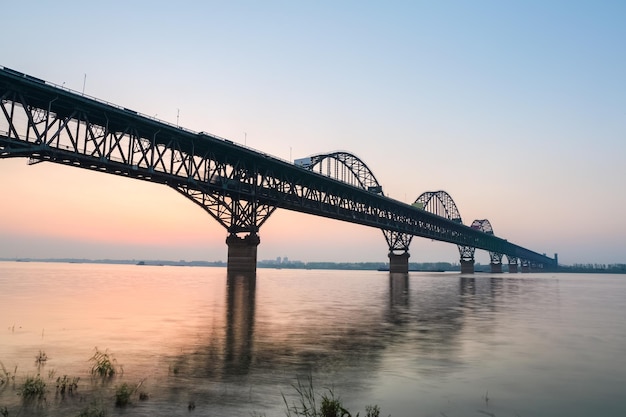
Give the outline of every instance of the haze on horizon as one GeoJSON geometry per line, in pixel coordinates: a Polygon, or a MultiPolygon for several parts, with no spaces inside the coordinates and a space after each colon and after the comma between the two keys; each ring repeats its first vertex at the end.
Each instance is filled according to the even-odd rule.
{"type": "MultiPolygon", "coordinates": [[[[626,146],[626,3],[610,1],[532,1],[509,5],[499,2],[391,2],[372,4],[352,1],[340,2],[123,2],[115,0],[105,6],[69,0],[35,6],[21,1],[3,5],[5,33],[17,34],[0,39],[1,65],[87,94],[196,131],[206,131],[287,160],[342,149],[357,155],[371,168],[388,196],[411,204],[423,191],[446,190],[454,199],[466,225],[477,219],[489,219],[497,236],[552,257],[557,252],[561,263],[626,263],[626,194],[624,190],[626,146]]],[[[166,186],[47,163],[28,166],[26,159],[0,159],[0,258],[20,257],[53,258],[226,260],[226,231],[201,208],[166,186]]],[[[286,257],[294,260],[350,262],[387,261],[387,246],[380,230],[279,210],[260,229],[259,259],[286,257]]],[[[414,237],[410,262],[459,261],[456,246],[414,237]]],[[[487,252],[477,251],[476,262],[488,263],[487,252]]]]}

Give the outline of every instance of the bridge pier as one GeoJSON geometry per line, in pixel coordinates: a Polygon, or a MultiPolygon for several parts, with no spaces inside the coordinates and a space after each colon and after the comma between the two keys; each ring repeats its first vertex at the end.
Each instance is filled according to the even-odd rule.
{"type": "MultiPolygon", "coordinates": [[[[502,262],[503,254],[496,252],[491,251],[489,252],[490,258],[490,269],[491,273],[502,273],[503,269],[502,268],[502,262]]],[[[486,220],[482,222],[489,222],[486,220]]]]}
{"type": "Polygon", "coordinates": [[[256,273],[257,257],[257,248],[260,242],[258,234],[252,233],[242,238],[233,233],[232,233],[227,237],[226,241],[228,248],[228,252],[227,269],[228,273],[236,272],[247,273],[256,273]]]}
{"type": "Polygon", "coordinates": [[[508,272],[511,273],[518,273],[518,264],[516,263],[509,263],[508,266],[508,272]]]}
{"type": "Polygon", "coordinates": [[[460,261],[461,269],[461,273],[464,274],[472,274],[475,272],[474,269],[474,260],[465,260],[461,259],[460,261]]]}
{"type": "Polygon", "coordinates": [[[390,273],[408,273],[409,269],[409,259],[410,255],[407,251],[401,254],[396,254],[390,251],[388,255],[389,259],[389,269],[390,273]]]}
{"type": "Polygon", "coordinates": [[[526,260],[521,260],[521,272],[524,273],[529,273],[530,271],[530,262],[526,260]]]}

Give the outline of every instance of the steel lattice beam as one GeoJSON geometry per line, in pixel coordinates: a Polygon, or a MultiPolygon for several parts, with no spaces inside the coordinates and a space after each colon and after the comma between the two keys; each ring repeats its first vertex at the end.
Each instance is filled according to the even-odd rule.
{"type": "MultiPolygon", "coordinates": [[[[488,234],[472,229],[457,222],[367,190],[294,165],[288,162],[235,144],[228,140],[211,135],[193,132],[137,113],[131,110],[83,96],[16,72],[0,68],[0,158],[27,157],[33,162],[44,161],[69,165],[169,185],[200,205],[231,232],[255,232],[277,207],[378,228],[389,232],[393,242],[408,242],[408,238],[398,236],[418,236],[487,250],[551,266],[552,259],[488,234]]],[[[351,172],[367,176],[366,165],[347,157],[351,172]]]]}

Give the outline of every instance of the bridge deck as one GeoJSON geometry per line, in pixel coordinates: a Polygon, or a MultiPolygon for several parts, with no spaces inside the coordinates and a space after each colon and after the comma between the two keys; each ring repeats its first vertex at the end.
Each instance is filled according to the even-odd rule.
{"type": "MultiPolygon", "coordinates": [[[[0,158],[23,157],[75,166],[165,184],[175,188],[205,205],[208,211],[220,221],[226,200],[255,207],[264,206],[271,210],[281,208],[426,238],[483,249],[550,267],[556,265],[553,259],[502,239],[415,207],[329,177],[264,153],[236,144],[229,140],[205,133],[197,133],[138,113],[134,111],[73,92],[6,68],[0,69],[0,96],[3,102],[0,117],[0,158]]],[[[246,231],[233,225],[228,228],[235,232],[246,231]]]]}

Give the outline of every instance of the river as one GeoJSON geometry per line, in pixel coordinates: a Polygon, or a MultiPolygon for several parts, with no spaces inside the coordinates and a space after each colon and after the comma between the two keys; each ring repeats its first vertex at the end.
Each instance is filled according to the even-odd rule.
{"type": "Polygon", "coordinates": [[[382,416],[569,416],[626,416],[626,275],[556,274],[504,274],[412,273],[405,275],[374,271],[259,269],[256,278],[227,275],[225,268],[17,262],[0,262],[0,391],[0,409],[12,416],[76,416],[90,408],[104,410],[107,416],[286,416],[285,398],[290,405],[299,399],[293,386],[311,382],[317,394],[332,392],[352,414],[364,416],[366,405],[379,405],[382,416]],[[117,372],[109,381],[90,375],[96,351],[109,355],[117,372]],[[44,399],[27,400],[20,393],[27,378],[38,375],[46,383],[44,399]],[[126,407],[115,407],[115,392],[124,383],[137,388],[126,407]],[[55,380],[80,378],[72,394],[59,395],[55,380]]]}

